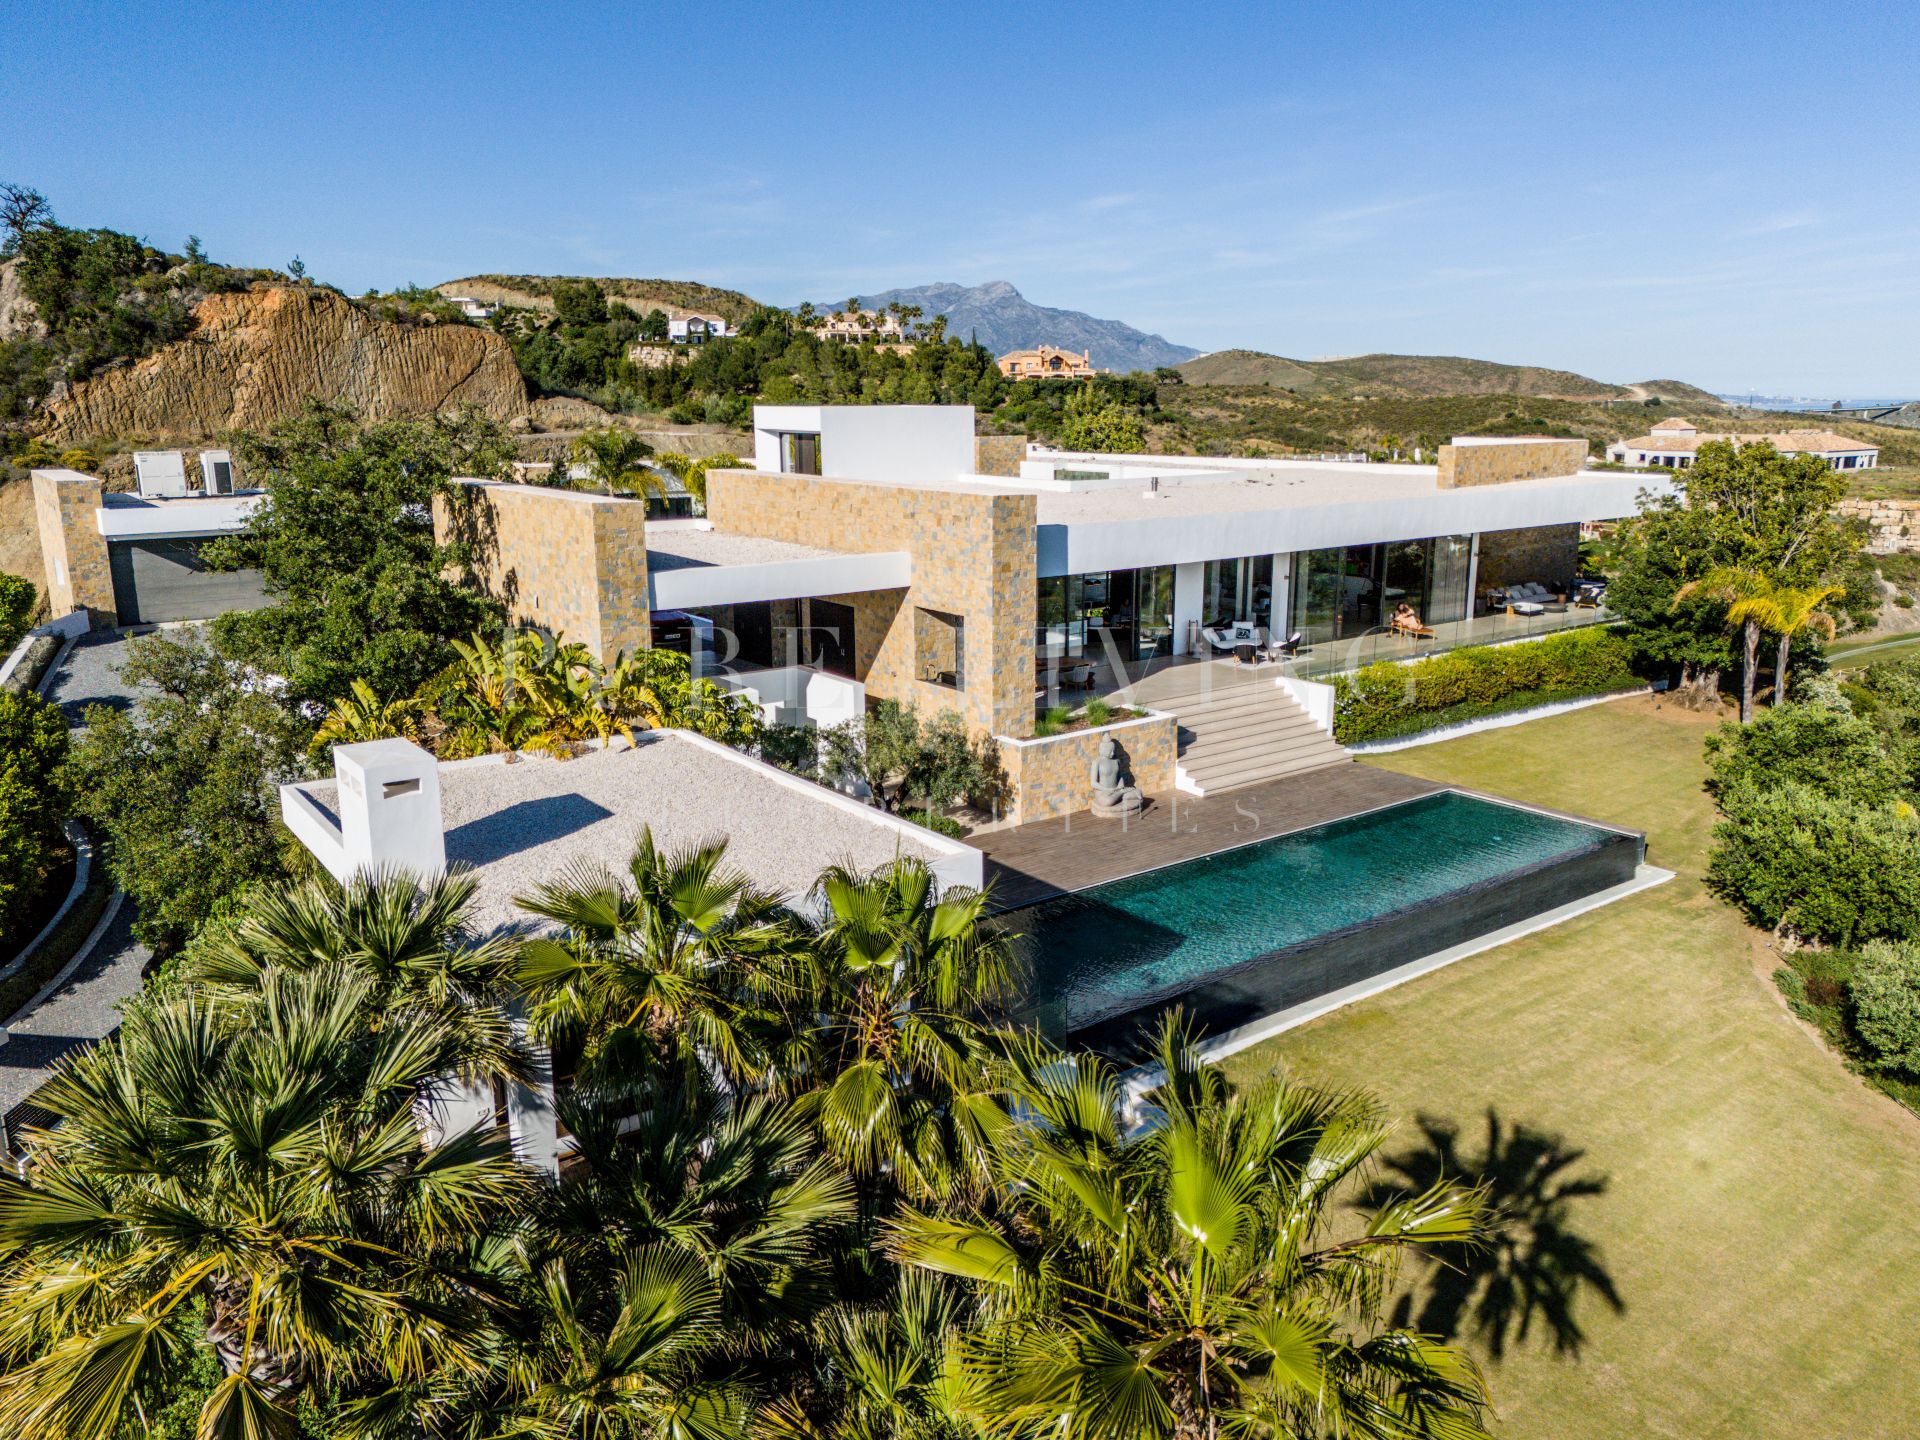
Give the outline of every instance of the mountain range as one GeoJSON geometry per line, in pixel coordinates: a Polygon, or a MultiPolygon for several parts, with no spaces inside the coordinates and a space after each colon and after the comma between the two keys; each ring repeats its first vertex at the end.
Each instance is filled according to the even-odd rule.
{"type": "Polygon", "coordinates": [[[1657,399],[1716,409],[1724,408],[1721,399],[1692,384],[1668,379],[1616,384],[1557,369],[1448,356],[1373,354],[1318,360],[1299,360],[1238,348],[1203,355],[1177,367],[1188,384],[1268,387],[1301,395],[1355,398],[1514,395],[1587,402],[1642,402],[1657,399]]]}
{"type": "MultiPolygon", "coordinates": [[[[940,283],[859,295],[862,308],[875,309],[896,303],[921,307],[923,320],[945,315],[950,335],[974,338],[996,354],[1044,343],[1075,352],[1086,352],[1095,366],[1122,372],[1175,365],[1200,355],[1200,351],[1139,330],[1120,321],[1100,319],[1081,312],[1035,305],[1006,280],[971,287],[940,283]]],[[[816,304],[816,309],[831,311],[843,307],[848,296],[816,304]]]]}

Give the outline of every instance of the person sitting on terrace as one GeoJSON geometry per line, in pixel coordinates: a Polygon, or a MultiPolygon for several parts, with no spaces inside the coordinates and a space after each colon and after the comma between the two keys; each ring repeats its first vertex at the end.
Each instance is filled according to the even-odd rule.
{"type": "Polygon", "coordinates": [[[1410,604],[1403,600],[1396,607],[1391,618],[1390,628],[1393,633],[1406,635],[1415,638],[1434,638],[1434,632],[1422,623],[1417,613],[1410,604]]]}

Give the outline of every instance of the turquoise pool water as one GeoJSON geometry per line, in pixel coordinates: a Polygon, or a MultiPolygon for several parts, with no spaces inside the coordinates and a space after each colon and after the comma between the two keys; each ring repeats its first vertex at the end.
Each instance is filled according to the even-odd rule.
{"type": "Polygon", "coordinates": [[[1622,833],[1448,790],[1400,804],[1108,884],[1027,908],[1011,917],[1032,945],[1034,1002],[1071,1030],[1175,996],[1248,961],[1435,902],[1514,873],[1623,843],[1622,833]]]}

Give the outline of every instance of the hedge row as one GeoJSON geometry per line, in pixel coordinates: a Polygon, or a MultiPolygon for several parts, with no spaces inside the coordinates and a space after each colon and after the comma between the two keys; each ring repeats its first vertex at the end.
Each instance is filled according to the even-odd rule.
{"type": "Polygon", "coordinates": [[[1335,737],[1346,744],[1393,738],[1564,700],[1618,692],[1645,683],[1633,670],[1631,646],[1623,634],[1612,628],[1595,627],[1563,632],[1537,641],[1463,649],[1409,664],[1379,662],[1335,678],[1335,737]]]}

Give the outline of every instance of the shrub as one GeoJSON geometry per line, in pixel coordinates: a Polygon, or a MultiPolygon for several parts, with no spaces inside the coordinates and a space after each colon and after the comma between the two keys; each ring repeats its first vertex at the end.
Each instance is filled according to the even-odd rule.
{"type": "Polygon", "coordinates": [[[1823,793],[1809,785],[1789,782],[1764,789],[1748,785],[1720,796],[1724,818],[1715,831],[1716,846],[1706,874],[1710,885],[1760,925],[1773,930],[1783,926],[1831,943],[1850,945],[1878,938],[1906,939],[1920,931],[1920,824],[1910,806],[1873,807],[1823,793]]]}
{"type": "Polygon", "coordinates": [[[780,725],[763,728],[760,739],[760,758],[776,767],[809,779],[816,777],[819,766],[819,732],[813,726],[793,725],[780,725]]]}
{"type": "Polygon", "coordinates": [[[1111,721],[1113,714],[1111,705],[1105,699],[1096,698],[1088,700],[1084,707],[1084,714],[1087,726],[1095,728],[1103,726],[1111,721]]]}
{"type": "Polygon", "coordinates": [[[1343,744],[1390,738],[1555,701],[1620,691],[1638,685],[1630,642],[1616,629],[1595,627],[1514,645],[1464,649],[1406,665],[1383,661],[1335,678],[1335,735],[1343,744]]]}
{"type": "Polygon", "coordinates": [[[41,898],[63,841],[64,795],[58,772],[68,752],[68,727],[58,711],[32,694],[0,693],[0,936],[10,940],[41,898]]]}
{"type": "Polygon", "coordinates": [[[29,629],[39,600],[37,589],[30,580],[0,571],[0,658],[9,653],[29,629]]]}
{"type": "Polygon", "coordinates": [[[1920,1075],[1920,945],[1874,942],[1867,945],[1854,968],[1849,988],[1857,1031],[1883,1067],[1920,1075]]]}
{"type": "Polygon", "coordinates": [[[914,824],[952,838],[961,838],[965,832],[964,827],[952,818],[931,810],[916,809],[903,812],[903,818],[914,824]]]}
{"type": "Polygon", "coordinates": [[[1705,742],[1709,771],[1708,790],[1717,796],[1748,788],[1763,788],[1782,783],[1803,784],[1830,796],[1872,806],[1882,805],[1900,793],[1904,778],[1899,767],[1885,749],[1875,726],[1853,714],[1816,704],[1798,703],[1768,709],[1746,726],[1727,724],[1705,742]]]}

